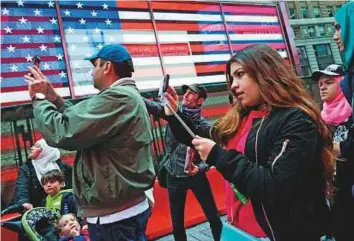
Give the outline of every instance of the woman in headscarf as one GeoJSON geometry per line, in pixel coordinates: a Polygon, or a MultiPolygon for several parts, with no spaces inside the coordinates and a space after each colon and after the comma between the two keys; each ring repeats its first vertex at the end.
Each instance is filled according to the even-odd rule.
{"type": "MultiPolygon", "coordinates": [[[[318,83],[321,99],[323,102],[323,108],[321,113],[321,117],[333,132],[333,140],[337,142],[344,142],[348,137],[348,132],[353,123],[351,117],[352,112],[351,107],[344,96],[339,84],[343,77],[344,73],[340,65],[330,64],[325,70],[315,71],[312,75],[312,79],[318,83]]],[[[335,189],[333,199],[331,203],[333,216],[332,220],[334,234],[337,241],[347,240],[347,237],[351,236],[351,227],[354,222],[354,200],[351,196],[351,187],[354,182],[354,162],[346,159],[347,158],[338,158],[336,162],[335,189]]]]}
{"type": "Polygon", "coordinates": [[[28,161],[24,165],[20,167],[18,181],[17,179],[15,194],[13,201],[16,204],[22,205],[27,210],[40,206],[42,202],[46,195],[40,181],[42,176],[47,172],[54,169],[58,169],[64,174],[65,178],[65,188],[71,188],[72,184],[71,175],[72,171],[71,167],[60,161],[60,153],[59,149],[48,146],[48,145],[44,139],[40,139],[31,147],[28,161]]]}
{"type": "MultiPolygon", "coordinates": [[[[347,74],[341,82],[340,85],[344,95],[352,108],[352,114],[354,111],[354,94],[353,96],[354,88],[354,2],[349,2],[340,8],[335,15],[335,20],[334,25],[335,29],[335,33],[333,37],[334,40],[337,44],[339,49],[344,55],[344,66],[347,72],[347,74]]],[[[342,142],[334,142],[334,150],[337,156],[345,157],[345,158],[354,160],[354,131],[353,126],[348,134],[348,138],[342,142]]],[[[353,197],[354,195],[354,185],[353,187],[353,197]]]]}

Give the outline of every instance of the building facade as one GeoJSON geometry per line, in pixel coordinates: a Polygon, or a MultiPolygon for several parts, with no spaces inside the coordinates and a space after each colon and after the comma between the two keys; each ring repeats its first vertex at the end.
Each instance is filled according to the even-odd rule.
{"type": "Polygon", "coordinates": [[[333,16],[337,9],[339,8],[348,1],[286,1],[287,9],[289,17],[289,21],[294,33],[294,37],[304,78],[310,77],[313,72],[319,69],[323,69],[330,64],[334,63],[338,64],[342,64],[342,57],[335,42],[333,40],[334,28],[333,24],[334,20],[333,16]]]}

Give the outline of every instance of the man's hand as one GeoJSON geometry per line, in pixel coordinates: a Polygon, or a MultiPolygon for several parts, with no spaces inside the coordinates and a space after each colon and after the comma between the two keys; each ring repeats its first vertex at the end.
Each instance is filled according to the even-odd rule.
{"type": "Polygon", "coordinates": [[[189,176],[195,176],[199,171],[199,167],[193,163],[190,163],[191,167],[191,168],[185,171],[189,176]]]}
{"type": "Polygon", "coordinates": [[[25,203],[22,205],[24,209],[29,210],[33,209],[33,205],[30,203],[25,203]]]}
{"type": "Polygon", "coordinates": [[[201,160],[206,161],[212,148],[213,148],[216,143],[210,139],[206,138],[202,138],[198,136],[196,136],[192,141],[192,143],[199,154],[201,158],[201,160]]]}
{"type": "Polygon", "coordinates": [[[28,90],[29,88],[29,92],[31,99],[37,93],[43,93],[49,101],[53,102],[55,101],[59,98],[62,98],[55,92],[54,88],[47,78],[46,78],[36,65],[32,67],[28,67],[30,72],[30,73],[24,76],[26,81],[29,85],[28,90]]]}
{"type": "MultiPolygon", "coordinates": [[[[169,104],[169,105],[176,113],[178,110],[178,96],[174,88],[170,86],[169,85],[166,94],[165,92],[165,97],[167,100],[169,104]]],[[[168,115],[173,115],[172,111],[169,108],[169,107],[165,106],[164,109],[165,115],[170,116],[168,115]]]]}

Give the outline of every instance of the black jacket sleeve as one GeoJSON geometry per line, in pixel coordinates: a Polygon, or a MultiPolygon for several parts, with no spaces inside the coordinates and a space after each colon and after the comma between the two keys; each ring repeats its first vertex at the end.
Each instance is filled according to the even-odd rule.
{"type": "Polygon", "coordinates": [[[30,175],[29,173],[30,171],[27,165],[25,164],[19,168],[19,175],[16,183],[15,194],[14,201],[15,199],[15,204],[21,205],[25,203],[29,203],[30,197],[29,198],[30,180],[30,175]]]}
{"type": "MultiPolygon", "coordinates": [[[[176,138],[177,140],[186,145],[193,147],[192,143],[191,143],[193,139],[192,137],[189,133],[183,126],[176,117],[172,116],[168,116],[167,120],[170,126],[171,130],[173,134],[176,138]]],[[[196,122],[190,119],[185,115],[182,112],[178,111],[177,113],[186,124],[191,130],[193,133],[201,137],[203,137],[210,138],[209,132],[210,134],[211,123],[208,121],[204,120],[200,122],[196,122]]]]}
{"type": "Polygon", "coordinates": [[[353,160],[354,162],[354,126],[352,126],[349,130],[347,139],[342,142],[340,142],[340,146],[341,156],[349,160],[353,160]]]}
{"type": "Polygon", "coordinates": [[[149,114],[150,114],[156,117],[165,119],[166,117],[165,113],[164,112],[164,107],[162,103],[154,101],[149,100],[145,98],[143,98],[144,102],[149,114]]]}
{"type": "MultiPolygon", "coordinates": [[[[293,193],[300,190],[304,180],[310,176],[313,169],[316,154],[319,137],[316,126],[309,116],[299,110],[287,118],[273,142],[269,148],[268,165],[258,165],[247,156],[235,150],[226,151],[217,144],[213,147],[207,159],[207,163],[211,165],[215,165],[218,171],[223,175],[225,179],[232,183],[237,187],[239,191],[252,199],[270,204],[280,199],[284,199],[291,198],[293,193]]],[[[262,143],[257,144],[262,146],[262,143]]]]}

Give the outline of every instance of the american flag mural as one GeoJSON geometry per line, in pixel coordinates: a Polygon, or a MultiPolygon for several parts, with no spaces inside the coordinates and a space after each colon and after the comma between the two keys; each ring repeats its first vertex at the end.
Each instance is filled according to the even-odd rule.
{"type": "Polygon", "coordinates": [[[18,1],[2,1],[1,18],[2,24],[1,35],[1,104],[5,106],[28,101],[27,85],[22,78],[27,72],[27,66],[32,64],[33,56],[40,55],[42,62],[40,67],[62,96],[74,98],[97,93],[92,84],[91,73],[92,67],[90,61],[84,61],[83,58],[92,54],[106,44],[116,43],[125,45],[132,54],[135,67],[134,77],[140,90],[145,91],[157,89],[164,73],[171,74],[171,85],[178,86],[188,83],[209,83],[224,82],[224,62],[230,58],[231,54],[252,43],[265,43],[276,49],[286,60],[288,56],[284,36],[275,5],[252,5],[248,4],[216,2],[158,1],[32,1],[16,0],[18,1]]]}
{"type": "Polygon", "coordinates": [[[26,83],[23,76],[28,73],[27,67],[33,64],[33,56],[38,55],[41,59],[41,63],[40,67],[43,72],[53,84],[57,91],[64,97],[70,96],[67,71],[67,67],[64,60],[64,54],[62,42],[55,5],[53,1],[43,2],[45,1],[25,1],[19,0],[17,1],[2,1],[1,4],[1,98],[1,104],[9,105],[29,101],[29,97],[26,83]]]}

